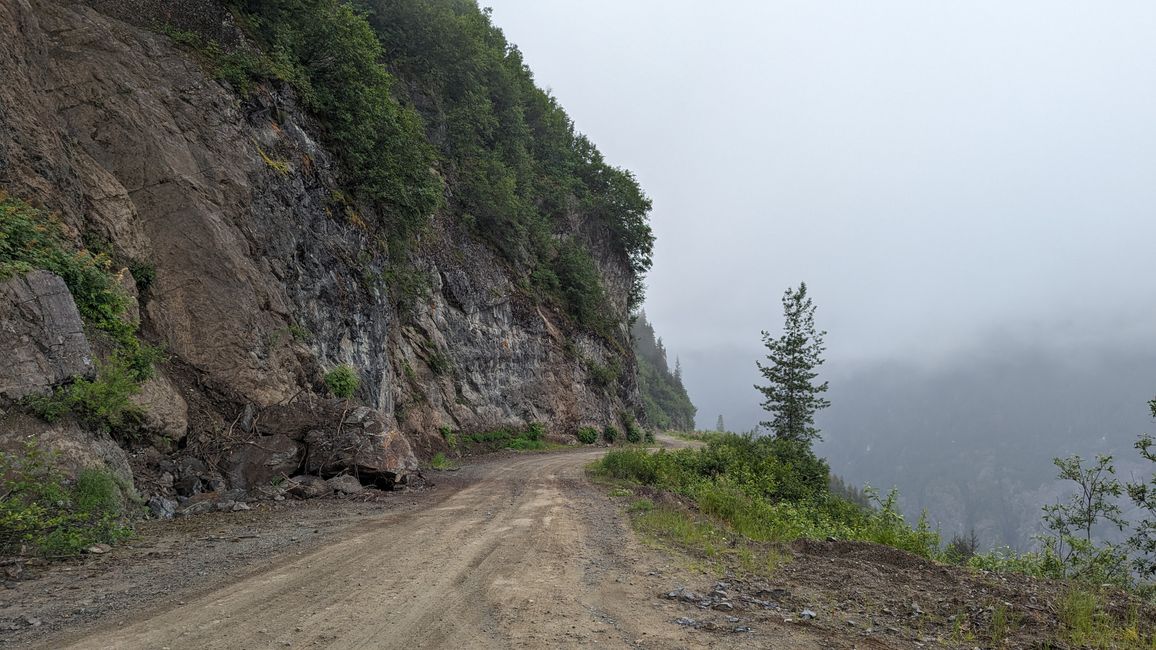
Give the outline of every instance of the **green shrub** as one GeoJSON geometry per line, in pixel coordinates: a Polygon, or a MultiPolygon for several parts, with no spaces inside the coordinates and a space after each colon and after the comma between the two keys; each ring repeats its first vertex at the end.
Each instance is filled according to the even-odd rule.
{"type": "MultiPolygon", "coordinates": [[[[598,269],[589,253],[583,248],[571,242],[561,244],[554,260],[554,272],[559,280],[563,299],[568,311],[580,326],[589,330],[607,335],[611,324],[607,319],[605,307],[607,300],[598,269]]],[[[602,385],[608,385],[617,379],[617,374],[610,368],[602,368],[602,375],[595,375],[597,382],[601,376],[602,385]]]]}
{"type": "Polygon", "coordinates": [[[429,356],[427,363],[433,373],[438,376],[442,376],[448,374],[452,369],[452,363],[448,355],[441,352],[432,352],[429,356]]]}
{"type": "Polygon", "coordinates": [[[632,444],[640,444],[643,440],[643,432],[633,415],[624,412],[620,414],[624,424],[625,435],[628,442],[632,444]]]}
{"type": "Polygon", "coordinates": [[[602,436],[606,443],[613,444],[618,436],[618,430],[612,425],[608,424],[603,427],[602,436]]]}
{"type": "Polygon", "coordinates": [[[142,296],[148,292],[155,280],[156,274],[155,266],[149,263],[133,261],[129,265],[129,271],[136,285],[138,291],[142,296]]]}
{"type": "Polygon", "coordinates": [[[54,422],[70,412],[89,428],[111,434],[121,441],[134,440],[144,416],[143,410],[130,399],[140,391],[139,375],[133,367],[131,359],[118,352],[105,360],[97,362],[97,374],[94,380],[78,378],[68,385],[57,389],[52,395],[25,398],[24,404],[34,414],[48,422],[54,422]]]}
{"type": "Polygon", "coordinates": [[[598,432],[596,428],[587,426],[588,427],[581,427],[577,433],[577,438],[580,443],[589,445],[597,442],[598,432]]]}
{"type": "Polygon", "coordinates": [[[522,436],[531,441],[539,441],[544,440],[546,433],[545,425],[540,422],[531,422],[522,436]]]}
{"type": "Polygon", "coordinates": [[[133,363],[141,374],[147,374],[146,367],[151,369],[151,353],[140,345],[136,337],[137,324],[129,321],[124,315],[131,301],[121,288],[109,255],[80,250],[65,236],[63,225],[55,216],[31,206],[0,191],[0,280],[36,269],[47,270],[61,277],[67,285],[86,324],[106,334],[116,346],[131,356],[142,355],[147,357],[133,363]]]}
{"type": "Polygon", "coordinates": [[[140,392],[140,387],[136,380],[137,376],[131,366],[130,361],[119,355],[113,355],[109,360],[99,363],[95,381],[77,380],[67,390],[67,398],[73,411],[92,428],[104,428],[110,432],[132,430],[140,424],[143,414],[140,408],[130,398],[140,392]]]}
{"type": "Polygon", "coordinates": [[[617,383],[621,373],[621,368],[616,361],[608,365],[602,365],[593,361],[587,361],[586,365],[589,375],[595,384],[603,388],[608,388],[617,383]]]}
{"type": "Polygon", "coordinates": [[[1003,547],[994,549],[986,553],[974,555],[967,560],[967,565],[975,569],[999,573],[1017,573],[1037,577],[1060,579],[1064,577],[1064,565],[1056,555],[1045,547],[1042,552],[1031,552],[1021,553],[1010,547],[1003,547]]]}
{"type": "Polygon", "coordinates": [[[20,454],[0,453],[0,492],[5,496],[0,501],[0,555],[19,554],[23,548],[31,548],[46,556],[63,556],[76,555],[88,547],[100,543],[115,543],[132,533],[123,523],[122,490],[116,479],[103,470],[88,469],[80,472],[75,482],[70,482],[52,466],[52,459],[33,442],[29,442],[20,454]]]}
{"type": "Polygon", "coordinates": [[[536,422],[529,424],[523,431],[518,431],[508,428],[502,428],[489,431],[475,433],[467,435],[465,439],[475,444],[482,445],[491,450],[503,449],[526,450],[539,450],[548,448],[549,444],[545,441],[546,429],[542,423],[536,422]]]}
{"type": "Polygon", "coordinates": [[[331,393],[337,398],[346,399],[352,397],[356,392],[360,385],[360,381],[355,370],[350,366],[346,364],[342,364],[327,373],[324,378],[324,382],[331,393]]]}
{"type": "Polygon", "coordinates": [[[880,498],[875,490],[868,487],[865,491],[869,499],[875,504],[875,508],[871,510],[865,526],[857,534],[856,538],[898,548],[925,557],[935,557],[938,553],[941,540],[938,532],[931,529],[927,520],[926,511],[921,515],[915,527],[907,525],[897,506],[898,490],[894,488],[888,492],[886,497],[880,498]]]}

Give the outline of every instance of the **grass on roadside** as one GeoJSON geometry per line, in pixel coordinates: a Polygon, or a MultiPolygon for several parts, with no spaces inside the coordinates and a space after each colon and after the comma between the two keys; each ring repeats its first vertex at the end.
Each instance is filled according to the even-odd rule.
{"type": "Polygon", "coordinates": [[[460,465],[455,461],[450,459],[442,452],[438,452],[430,461],[430,468],[441,471],[451,471],[460,469],[460,465]]]}
{"type": "Polygon", "coordinates": [[[1117,611],[1109,599],[1109,593],[1091,588],[1075,586],[1064,598],[1060,605],[1061,640],[1076,646],[1096,649],[1147,650],[1156,650],[1156,635],[1151,622],[1142,622],[1138,606],[1134,604],[1127,607],[1125,611],[1117,611]]]}
{"type": "Polygon", "coordinates": [[[601,475],[597,471],[598,461],[587,466],[587,472],[593,481],[608,489],[608,496],[621,502],[628,514],[633,528],[646,543],[682,553],[695,563],[704,563],[711,569],[721,573],[737,573],[769,577],[789,556],[777,543],[761,543],[746,539],[679,504],[655,503],[652,499],[644,497],[628,483],[601,475]]]}

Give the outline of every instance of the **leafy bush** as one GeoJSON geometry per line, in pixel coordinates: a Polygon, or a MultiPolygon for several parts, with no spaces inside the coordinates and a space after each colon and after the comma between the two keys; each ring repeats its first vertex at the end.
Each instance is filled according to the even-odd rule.
{"type": "MultiPolygon", "coordinates": [[[[562,298],[568,311],[579,325],[591,331],[606,334],[611,324],[606,317],[606,308],[607,300],[598,269],[589,253],[583,248],[570,241],[560,245],[553,263],[553,270],[560,282],[562,298]]],[[[609,375],[603,385],[607,385],[617,379],[617,375],[609,375]]]]}
{"type": "Polygon", "coordinates": [[[581,427],[577,433],[577,440],[583,444],[593,444],[597,441],[598,435],[598,431],[596,428],[587,426],[588,427],[581,427]]]}
{"type": "Polygon", "coordinates": [[[31,441],[19,455],[0,453],[0,492],[5,496],[0,501],[0,555],[20,554],[27,546],[47,556],[65,556],[78,554],[86,548],[99,543],[114,543],[128,536],[131,532],[122,521],[122,491],[116,480],[104,470],[84,469],[71,484],[51,463],[51,458],[31,441]]]}
{"type": "Polygon", "coordinates": [[[539,441],[544,440],[546,433],[545,425],[540,422],[531,422],[522,437],[532,441],[539,441]]]}
{"type": "Polygon", "coordinates": [[[26,398],[25,404],[34,414],[48,422],[54,422],[70,412],[89,428],[111,434],[121,440],[133,440],[143,418],[143,411],[130,398],[140,392],[138,376],[131,365],[131,360],[120,353],[114,353],[109,359],[97,362],[97,377],[93,380],[77,378],[68,386],[58,388],[51,396],[38,396],[26,398]]]}
{"type": "Polygon", "coordinates": [[[612,425],[608,424],[603,427],[602,436],[605,442],[613,445],[619,434],[618,430],[612,425]]]}
{"type": "Polygon", "coordinates": [[[636,420],[630,413],[621,413],[621,419],[623,419],[626,438],[629,443],[634,444],[640,444],[643,440],[643,432],[636,420]]]}
{"type": "Polygon", "coordinates": [[[975,569],[999,573],[1015,573],[1038,577],[1060,579],[1064,578],[1064,565],[1053,552],[1046,548],[1040,552],[1031,552],[1021,553],[1010,547],[995,548],[987,553],[977,554],[968,559],[967,565],[975,569]]]}
{"type": "Polygon", "coordinates": [[[430,353],[427,363],[430,369],[435,375],[440,376],[448,374],[452,369],[452,363],[448,355],[439,351],[430,353]]]}
{"type": "Polygon", "coordinates": [[[346,364],[342,364],[326,374],[324,378],[324,382],[329,390],[334,396],[343,399],[351,398],[356,392],[360,385],[360,380],[355,370],[350,366],[346,364]]]}
{"type": "Polygon", "coordinates": [[[591,378],[595,384],[603,388],[609,388],[617,382],[621,374],[621,367],[616,361],[612,361],[609,365],[603,365],[596,362],[587,360],[586,366],[591,378]]]}
{"type": "Polygon", "coordinates": [[[276,78],[287,79],[293,77],[293,70],[263,54],[245,49],[227,50],[218,43],[197,32],[178,29],[171,25],[165,25],[159,30],[177,43],[193,50],[201,57],[215,79],[229,83],[235,91],[242,95],[252,94],[255,84],[267,78],[276,78]]]}

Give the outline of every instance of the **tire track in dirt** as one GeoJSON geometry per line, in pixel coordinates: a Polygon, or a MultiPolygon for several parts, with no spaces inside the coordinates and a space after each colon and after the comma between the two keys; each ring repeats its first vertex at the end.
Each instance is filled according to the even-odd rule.
{"type": "Polygon", "coordinates": [[[278,648],[502,647],[581,644],[591,633],[629,645],[642,632],[637,608],[646,595],[618,580],[633,569],[632,559],[608,542],[591,548],[591,540],[626,534],[619,515],[584,482],[583,467],[602,452],[537,454],[482,466],[478,480],[429,510],[387,517],[312,553],[135,622],[107,624],[84,637],[74,636],[69,645],[58,640],[50,647],[93,648],[278,648]]]}

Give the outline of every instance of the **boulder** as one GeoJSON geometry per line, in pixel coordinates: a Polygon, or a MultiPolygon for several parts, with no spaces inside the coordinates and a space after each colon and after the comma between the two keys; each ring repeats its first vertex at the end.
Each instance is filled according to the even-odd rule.
{"type": "Polygon", "coordinates": [[[257,437],[242,444],[229,455],[226,467],[226,479],[231,487],[248,489],[267,484],[275,478],[289,475],[297,471],[300,464],[301,450],[298,444],[283,434],[257,437]]]}
{"type": "Polygon", "coordinates": [[[357,494],[365,489],[356,477],[349,475],[340,475],[326,480],[333,491],[342,494],[357,494]]]}
{"type": "Polygon", "coordinates": [[[83,323],[71,294],[61,278],[49,272],[38,270],[0,282],[0,350],[4,351],[5,361],[0,367],[0,402],[11,402],[30,395],[50,393],[54,386],[74,376],[92,376],[95,369],[92,350],[84,334],[83,323]]]}
{"type": "Polygon", "coordinates": [[[363,407],[351,410],[338,426],[324,429],[314,429],[304,437],[308,451],[306,467],[309,471],[324,473],[335,473],[345,470],[355,470],[359,475],[368,476],[387,483],[404,482],[408,474],[418,469],[417,462],[407,439],[396,429],[388,428],[380,411],[363,407]]]}
{"type": "Polygon", "coordinates": [[[146,504],[153,517],[157,519],[172,519],[179,505],[173,500],[162,497],[154,496],[149,499],[146,504]]]}
{"type": "Polygon", "coordinates": [[[43,453],[52,455],[52,464],[69,477],[76,477],[81,470],[96,469],[109,472],[116,480],[126,501],[133,497],[133,474],[127,454],[113,439],[106,434],[89,431],[83,428],[70,417],[51,423],[20,413],[11,412],[5,415],[0,412],[0,451],[19,454],[27,442],[34,441],[43,453]]]}
{"type": "Polygon", "coordinates": [[[333,492],[327,481],[317,476],[307,475],[293,477],[293,478],[286,482],[286,491],[290,494],[301,499],[306,499],[326,496],[333,492]]]}
{"type": "Polygon", "coordinates": [[[186,497],[192,497],[205,491],[204,486],[200,477],[194,474],[186,475],[174,482],[174,489],[178,495],[186,497]]]}
{"type": "Polygon", "coordinates": [[[143,428],[175,442],[185,437],[188,427],[188,407],[185,400],[170,379],[158,368],[152,377],[142,384],[140,392],[129,399],[144,411],[142,424],[143,428]]]}

